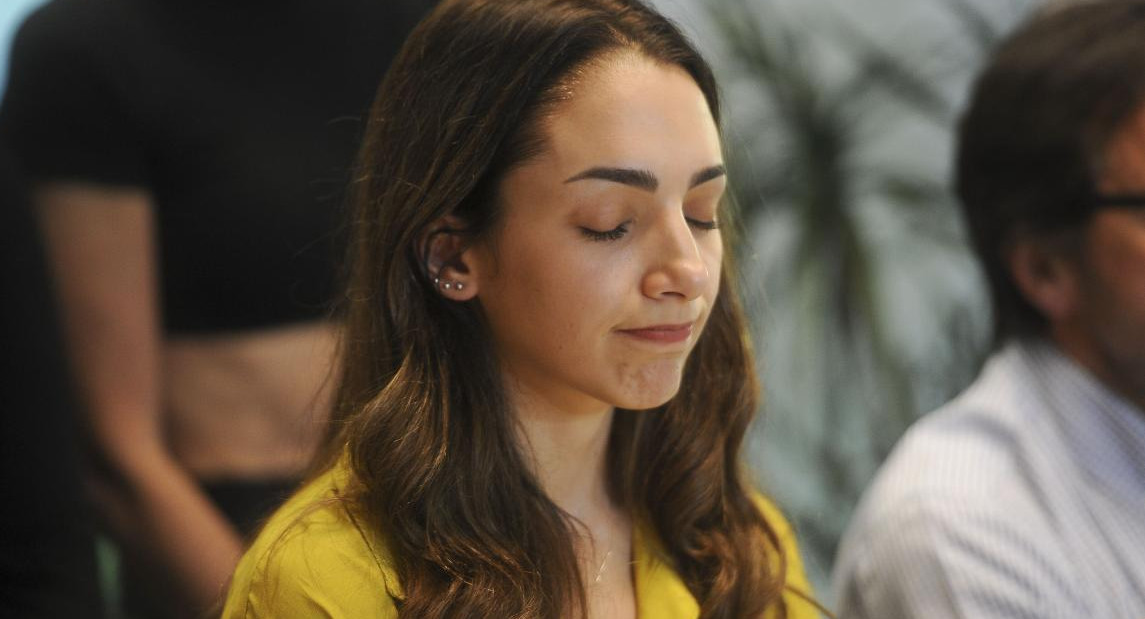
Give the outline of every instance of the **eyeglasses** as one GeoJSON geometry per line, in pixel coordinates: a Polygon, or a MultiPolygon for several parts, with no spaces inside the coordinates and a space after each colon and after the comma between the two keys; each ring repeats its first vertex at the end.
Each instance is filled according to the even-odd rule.
{"type": "Polygon", "coordinates": [[[1097,208],[1117,208],[1121,207],[1136,208],[1145,208],[1145,194],[1103,194],[1097,193],[1091,199],[1091,204],[1097,208]]]}

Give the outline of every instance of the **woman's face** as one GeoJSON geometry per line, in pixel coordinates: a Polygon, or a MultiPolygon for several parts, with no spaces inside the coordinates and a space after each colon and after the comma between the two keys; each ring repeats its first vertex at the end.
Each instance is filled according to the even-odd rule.
{"type": "Polygon", "coordinates": [[[628,53],[586,70],[570,88],[570,98],[561,103],[545,125],[546,151],[508,174],[500,187],[501,220],[488,242],[467,250],[472,290],[487,316],[510,391],[572,413],[615,407],[643,409],[662,405],[678,391],[685,361],[703,330],[719,289],[722,247],[716,212],[726,185],[718,131],[701,90],[684,70],[628,53]]]}

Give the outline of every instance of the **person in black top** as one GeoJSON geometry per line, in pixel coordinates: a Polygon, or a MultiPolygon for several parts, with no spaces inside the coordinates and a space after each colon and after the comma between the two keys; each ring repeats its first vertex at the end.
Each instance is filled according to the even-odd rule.
{"type": "Polygon", "coordinates": [[[10,152],[0,145],[0,299],[0,397],[0,481],[11,502],[0,513],[0,616],[42,619],[96,619],[102,615],[96,576],[94,522],[81,488],[80,450],[74,393],[63,354],[55,310],[40,241],[24,181],[10,152]]]}
{"type": "Polygon", "coordinates": [[[327,308],[339,254],[340,203],[363,117],[386,66],[427,2],[358,0],[53,0],[30,16],[15,38],[9,84],[0,113],[0,131],[28,170],[60,294],[66,337],[95,444],[107,472],[97,483],[100,511],[131,561],[171,586],[162,596],[164,606],[193,613],[215,600],[239,556],[242,538],[296,481],[317,443],[326,413],[336,327],[327,308]]]}

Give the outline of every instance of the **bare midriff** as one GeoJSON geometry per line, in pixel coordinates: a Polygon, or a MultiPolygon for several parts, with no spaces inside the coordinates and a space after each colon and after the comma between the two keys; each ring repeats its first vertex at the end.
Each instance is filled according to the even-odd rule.
{"type": "Polygon", "coordinates": [[[302,474],[323,436],[336,376],[334,369],[337,329],[331,322],[314,322],[238,334],[214,336],[183,336],[170,338],[164,343],[163,364],[164,426],[174,456],[195,476],[206,481],[221,479],[263,479],[292,477],[302,474]]]}

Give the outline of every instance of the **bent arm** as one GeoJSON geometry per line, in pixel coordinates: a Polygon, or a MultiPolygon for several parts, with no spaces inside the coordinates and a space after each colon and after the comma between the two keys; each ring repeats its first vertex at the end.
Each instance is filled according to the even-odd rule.
{"type": "Polygon", "coordinates": [[[162,378],[159,371],[162,337],[159,320],[153,211],[149,194],[141,189],[55,183],[37,188],[36,199],[61,307],[61,316],[79,391],[88,415],[88,425],[107,476],[96,481],[98,507],[117,537],[132,551],[172,576],[176,586],[192,606],[205,608],[215,601],[233,569],[242,548],[239,536],[175,459],[164,443],[162,412],[162,378]]]}

